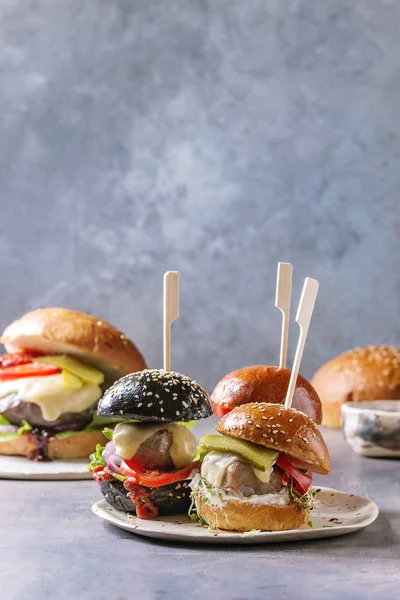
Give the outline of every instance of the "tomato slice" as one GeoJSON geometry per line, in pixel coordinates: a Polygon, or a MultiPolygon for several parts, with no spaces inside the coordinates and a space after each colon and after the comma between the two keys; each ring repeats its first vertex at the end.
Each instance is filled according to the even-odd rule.
{"type": "Polygon", "coordinates": [[[0,356],[0,367],[4,368],[27,364],[31,363],[36,357],[44,355],[38,351],[28,351],[28,350],[20,353],[16,353],[6,354],[0,356]]]}
{"type": "Polygon", "coordinates": [[[217,404],[214,404],[214,413],[217,417],[221,418],[223,417],[230,412],[231,412],[232,409],[226,408],[221,406],[217,404]]]}
{"type": "Polygon", "coordinates": [[[189,477],[194,468],[198,468],[199,463],[193,463],[184,468],[172,471],[148,471],[142,470],[136,461],[133,459],[131,460],[126,460],[121,463],[120,470],[121,474],[129,478],[133,479],[135,483],[147,487],[159,487],[185,480],[189,477]]]}
{"type": "Polygon", "coordinates": [[[56,366],[38,363],[30,363],[28,364],[23,364],[0,369],[0,381],[17,379],[19,378],[41,376],[47,376],[59,373],[61,372],[61,369],[56,366]]]}
{"type": "Polygon", "coordinates": [[[288,475],[293,479],[295,489],[301,493],[302,495],[308,492],[312,485],[312,475],[304,473],[301,470],[294,466],[286,456],[282,454],[279,454],[276,464],[278,466],[288,475]]]}

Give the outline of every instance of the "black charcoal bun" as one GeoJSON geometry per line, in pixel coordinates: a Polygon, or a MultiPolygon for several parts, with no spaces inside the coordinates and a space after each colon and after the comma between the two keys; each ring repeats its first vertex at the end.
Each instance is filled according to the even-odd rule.
{"type": "MultiPolygon", "coordinates": [[[[156,488],[146,488],[151,490],[149,498],[157,508],[160,516],[182,514],[187,513],[191,504],[190,495],[189,480],[179,482],[156,488]]],[[[135,514],[136,510],[135,504],[131,501],[122,483],[116,480],[102,482],[99,484],[102,493],[106,501],[111,505],[118,510],[135,514]]]]}
{"type": "Polygon", "coordinates": [[[127,375],[114,383],[105,393],[98,405],[98,414],[102,417],[117,417],[131,420],[162,422],[190,421],[208,417],[212,414],[212,404],[208,395],[195,381],[184,375],[171,371],[148,369],[127,375]]]}

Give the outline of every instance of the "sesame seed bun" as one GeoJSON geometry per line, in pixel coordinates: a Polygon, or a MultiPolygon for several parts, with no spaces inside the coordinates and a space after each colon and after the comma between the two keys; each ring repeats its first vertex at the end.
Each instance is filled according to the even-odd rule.
{"type": "MultiPolygon", "coordinates": [[[[228,410],[250,402],[284,403],[288,387],[291,371],[274,366],[257,365],[241,368],[226,375],[216,386],[210,396],[214,404],[228,410]]],[[[297,379],[292,406],[308,415],[319,425],[322,420],[322,413],[321,404],[318,394],[309,382],[299,374],[297,379]]]]}
{"type": "Polygon", "coordinates": [[[240,439],[264,446],[286,454],[291,458],[292,462],[300,468],[304,468],[311,472],[322,474],[330,474],[330,460],[329,453],[323,438],[315,422],[305,414],[292,408],[286,408],[280,405],[267,403],[249,403],[236,408],[220,420],[216,428],[221,434],[240,439]]]}
{"type": "Polygon", "coordinates": [[[212,403],[206,391],[196,382],[186,376],[176,372],[154,369],[147,369],[123,377],[107,390],[98,405],[98,415],[105,417],[115,417],[145,421],[168,422],[196,420],[210,416],[212,412],[212,403]]]}
{"type": "MultiPolygon", "coordinates": [[[[98,430],[84,432],[79,432],[68,437],[59,438],[55,436],[48,439],[48,458],[53,459],[75,459],[86,458],[94,451],[97,444],[104,444],[106,440],[102,432],[98,430]]],[[[36,445],[33,436],[29,433],[25,433],[10,440],[0,441],[0,455],[17,456],[27,456],[36,450],[36,445]]]]}
{"type": "Polygon", "coordinates": [[[204,501],[201,493],[196,493],[195,501],[197,513],[210,525],[223,530],[242,531],[249,531],[249,529],[254,529],[264,531],[275,531],[288,530],[297,528],[308,521],[309,511],[303,509],[297,504],[292,502],[288,505],[259,505],[248,502],[234,500],[230,500],[225,503],[223,507],[216,507],[204,501]]]}
{"type": "Polygon", "coordinates": [[[358,402],[391,399],[400,399],[400,351],[397,347],[380,345],[357,348],[340,355],[321,366],[312,379],[312,383],[320,396],[323,408],[323,425],[334,428],[341,428],[341,405],[345,402],[358,402]]]}
{"type": "Polygon", "coordinates": [[[9,325],[2,334],[0,340],[8,352],[20,352],[24,350],[35,350],[50,354],[69,354],[79,359],[98,368],[108,376],[114,380],[123,374],[133,372],[145,368],[146,364],[140,352],[132,342],[120,331],[108,323],[90,315],[83,313],[63,308],[45,308],[29,312],[9,325]]]}

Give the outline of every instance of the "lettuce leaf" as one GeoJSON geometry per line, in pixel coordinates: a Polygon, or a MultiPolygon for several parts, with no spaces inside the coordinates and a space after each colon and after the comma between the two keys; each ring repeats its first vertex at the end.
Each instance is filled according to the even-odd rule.
{"type": "MultiPolygon", "coordinates": [[[[106,463],[103,454],[104,448],[101,444],[97,444],[95,452],[90,455],[90,464],[88,465],[88,469],[91,473],[96,467],[102,466],[100,467],[106,467],[106,463]]],[[[117,481],[124,482],[126,479],[126,477],[113,472],[110,469],[109,472],[117,481]]]]}
{"type": "Polygon", "coordinates": [[[102,444],[98,444],[97,443],[95,452],[90,455],[90,463],[88,466],[88,470],[91,471],[95,468],[99,466],[106,466],[106,464],[105,460],[103,456],[104,446],[100,445],[102,444]]]}
{"type": "Polygon", "coordinates": [[[0,415],[0,425],[11,425],[11,422],[5,417],[1,414],[0,415]]]}
{"type": "Polygon", "coordinates": [[[32,430],[32,426],[25,420],[22,420],[22,424],[21,425],[18,429],[16,433],[18,436],[22,435],[26,432],[28,432],[32,430]]]}

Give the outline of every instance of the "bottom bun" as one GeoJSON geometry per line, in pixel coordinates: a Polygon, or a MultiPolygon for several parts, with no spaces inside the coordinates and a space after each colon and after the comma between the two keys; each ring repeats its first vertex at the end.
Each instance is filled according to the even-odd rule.
{"type": "Polygon", "coordinates": [[[294,503],[287,505],[258,505],[248,502],[232,500],[227,501],[223,507],[216,507],[203,501],[203,494],[197,493],[195,498],[197,513],[212,527],[225,530],[240,531],[249,531],[253,529],[264,531],[273,531],[288,530],[297,528],[308,521],[309,511],[303,509],[294,503]]]}
{"type": "MultiPolygon", "coordinates": [[[[64,438],[54,437],[49,438],[48,443],[48,458],[53,459],[77,459],[84,458],[88,459],[89,455],[95,450],[97,444],[104,444],[106,438],[100,430],[93,430],[95,431],[80,432],[64,438]]],[[[10,440],[0,441],[0,455],[19,456],[27,456],[35,451],[37,447],[33,435],[29,433],[24,434],[10,440]]]]}
{"type": "MultiPolygon", "coordinates": [[[[187,513],[190,505],[190,495],[189,480],[179,482],[155,488],[147,488],[149,491],[149,499],[157,508],[160,516],[167,515],[173,515],[187,513]]],[[[136,513],[136,506],[132,501],[122,483],[115,479],[99,483],[103,495],[107,502],[117,509],[126,512],[136,513]]]]}

